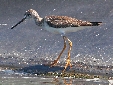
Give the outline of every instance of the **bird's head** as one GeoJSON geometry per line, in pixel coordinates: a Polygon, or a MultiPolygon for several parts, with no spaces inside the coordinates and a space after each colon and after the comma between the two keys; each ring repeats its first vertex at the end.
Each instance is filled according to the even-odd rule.
{"type": "Polygon", "coordinates": [[[25,19],[33,18],[38,20],[39,21],[43,18],[40,18],[38,14],[35,10],[31,9],[29,9],[29,10],[25,12],[23,19],[18,22],[18,23],[11,27],[11,29],[15,28],[17,25],[24,21],[25,21],[25,19]]]}
{"type": "Polygon", "coordinates": [[[38,13],[34,10],[32,9],[30,9],[27,11],[26,12],[24,15],[24,17],[29,18],[27,19],[31,18],[34,18],[39,17],[38,13]]]}

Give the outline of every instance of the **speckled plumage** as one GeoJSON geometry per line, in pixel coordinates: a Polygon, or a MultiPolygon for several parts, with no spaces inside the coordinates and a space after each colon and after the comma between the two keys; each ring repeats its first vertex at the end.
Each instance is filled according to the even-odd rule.
{"type": "MultiPolygon", "coordinates": [[[[92,22],[79,20],[71,17],[65,16],[57,16],[51,15],[53,16],[47,16],[46,15],[45,20],[50,27],[59,28],[73,27],[86,26],[94,26],[94,25],[92,22]]],[[[99,23],[95,24],[95,26],[100,25],[98,24],[99,23]]]]}
{"type": "Polygon", "coordinates": [[[10,29],[12,29],[22,22],[26,19],[29,18],[33,18],[35,21],[36,25],[40,26],[44,29],[52,33],[59,34],[57,33],[64,34],[68,32],[74,32],[85,29],[86,28],[93,26],[97,26],[101,24],[103,22],[93,22],[78,20],[78,19],[66,16],[55,16],[57,15],[46,16],[43,18],[40,17],[38,13],[34,10],[32,9],[28,9],[30,10],[26,11],[24,18],[20,21],[14,26],[10,29]]]}
{"type": "Polygon", "coordinates": [[[27,18],[34,18],[36,25],[40,26],[44,26],[45,22],[47,27],[48,24],[49,27],[53,27],[53,29],[56,28],[64,28],[71,27],[75,27],[75,29],[79,29],[80,26],[85,26],[83,27],[88,26],[97,26],[101,24],[103,22],[93,22],[78,20],[78,19],[66,16],[55,16],[57,15],[46,16],[43,18],[40,17],[38,13],[34,10],[32,9],[28,9],[30,10],[26,11],[24,18],[20,21],[14,26],[12,26],[12,28],[10,29],[12,29],[22,22],[27,18]]]}
{"type": "Polygon", "coordinates": [[[65,33],[70,32],[74,32],[85,29],[85,28],[93,26],[97,26],[101,24],[103,22],[92,22],[79,20],[71,17],[65,16],[56,16],[52,15],[50,16],[46,16],[43,18],[40,17],[38,13],[34,10],[32,9],[28,9],[30,10],[26,11],[24,18],[15,25],[10,28],[12,29],[22,22],[26,19],[29,18],[33,18],[35,21],[36,25],[40,26],[44,29],[52,33],[56,33],[63,34],[64,46],[57,59],[53,61],[54,62],[50,64],[50,66],[54,66],[57,65],[58,61],[60,58],[62,54],[66,48],[67,44],[66,46],[66,41],[68,41],[69,48],[68,51],[68,55],[67,57],[65,66],[63,72],[65,71],[68,66],[70,66],[70,68],[72,67],[71,62],[70,56],[72,48],[72,43],[70,39],[65,36],[64,37],[65,33]]]}

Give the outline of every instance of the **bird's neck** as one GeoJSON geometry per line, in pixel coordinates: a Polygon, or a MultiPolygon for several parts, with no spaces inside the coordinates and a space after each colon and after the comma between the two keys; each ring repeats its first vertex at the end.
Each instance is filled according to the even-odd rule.
{"type": "Polygon", "coordinates": [[[34,18],[36,25],[41,26],[42,26],[42,20],[44,19],[38,16],[34,17],[34,18]]]}

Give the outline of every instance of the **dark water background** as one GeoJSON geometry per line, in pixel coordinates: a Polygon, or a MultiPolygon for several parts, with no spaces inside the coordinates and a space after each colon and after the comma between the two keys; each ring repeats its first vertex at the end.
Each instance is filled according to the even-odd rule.
{"type": "MultiPolygon", "coordinates": [[[[48,60],[53,61],[58,55],[63,47],[63,40],[61,36],[59,35],[52,34],[35,25],[34,20],[30,19],[31,20],[27,20],[23,23],[22,23],[13,30],[10,29],[12,25],[16,24],[17,22],[23,18],[25,11],[26,11],[31,8],[37,11],[41,17],[43,17],[49,15],[64,15],[72,17],[83,20],[92,21],[102,21],[103,23],[102,25],[98,27],[94,27],[79,31],[75,33],[69,33],[65,35],[73,42],[73,46],[72,50],[71,55],[72,62],[83,62],[89,65],[98,65],[102,66],[111,65],[113,64],[113,25],[112,27],[113,19],[113,0],[0,0],[0,66],[2,67],[6,66],[7,68],[14,67],[25,67],[31,65],[36,65],[46,63],[48,63],[48,60]]],[[[7,85],[11,85],[10,83],[12,83],[12,85],[23,85],[32,85],[30,84],[37,85],[50,85],[51,83],[54,79],[50,79],[48,83],[41,83],[44,81],[44,82],[49,80],[48,79],[42,80],[44,79],[39,78],[27,77],[19,78],[21,77],[12,77],[12,71],[8,70],[1,70],[0,73],[0,84],[7,85]],[[28,83],[29,80],[29,84],[28,83]]],[[[82,84],[89,85],[108,85],[109,82],[105,80],[100,80],[96,79],[98,80],[72,80],[73,81],[72,83],[68,83],[68,84],[73,85],[84,85],[82,84]],[[89,82],[84,82],[84,81],[88,81],[89,82]]],[[[64,61],[67,56],[67,49],[62,56],[60,62],[64,63],[66,61],[64,61]]],[[[67,85],[64,83],[62,83],[58,82],[58,85],[67,85]]],[[[64,79],[58,79],[63,82],[64,82],[64,79]]],[[[70,82],[71,80],[67,80],[70,82]]]]}

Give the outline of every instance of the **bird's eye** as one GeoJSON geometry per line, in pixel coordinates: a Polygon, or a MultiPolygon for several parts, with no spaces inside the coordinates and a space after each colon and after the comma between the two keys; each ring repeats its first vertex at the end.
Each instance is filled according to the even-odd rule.
{"type": "Polygon", "coordinates": [[[24,14],[24,16],[29,17],[31,17],[31,14],[27,12],[24,14]]]}
{"type": "Polygon", "coordinates": [[[30,17],[31,15],[32,14],[28,14],[26,15],[30,17]]]}

